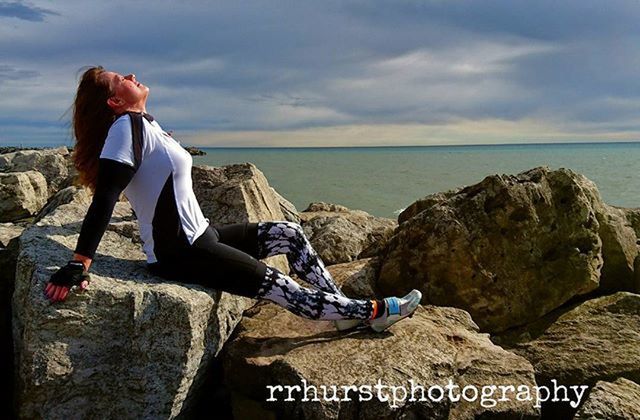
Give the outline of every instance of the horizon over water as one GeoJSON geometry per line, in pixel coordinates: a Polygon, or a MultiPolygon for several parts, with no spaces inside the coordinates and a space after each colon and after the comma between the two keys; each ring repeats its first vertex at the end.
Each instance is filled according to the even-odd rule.
{"type": "Polygon", "coordinates": [[[489,175],[498,174],[513,175],[538,166],[548,166],[552,169],[567,168],[584,175],[596,184],[606,204],[624,207],[640,207],[640,184],[637,173],[640,168],[640,142],[619,142],[593,143],[552,143],[410,146],[282,147],[198,147],[208,154],[194,157],[194,164],[216,166],[245,162],[252,162],[262,171],[273,188],[302,212],[311,202],[320,201],[343,205],[351,209],[363,210],[375,216],[394,218],[411,203],[427,195],[477,183],[489,175]]]}
{"type": "MultiPolygon", "coordinates": [[[[365,211],[373,215],[397,219],[398,214],[413,202],[427,195],[477,183],[489,175],[498,174],[513,175],[544,164],[552,169],[567,168],[584,175],[596,184],[604,201],[608,204],[623,207],[640,208],[640,142],[571,142],[566,143],[523,143],[466,145],[301,147],[211,147],[195,146],[208,153],[204,156],[192,156],[196,165],[222,166],[235,163],[250,162],[256,165],[265,175],[270,185],[302,212],[312,202],[323,201],[365,211]]],[[[21,147],[71,147],[68,142],[51,144],[22,144],[21,147]]],[[[0,144],[0,147],[10,147],[14,144],[0,144]]]]}

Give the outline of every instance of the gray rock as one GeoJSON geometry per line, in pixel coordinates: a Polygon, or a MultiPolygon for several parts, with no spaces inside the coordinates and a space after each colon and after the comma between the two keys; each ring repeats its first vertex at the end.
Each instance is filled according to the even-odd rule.
{"type": "MultiPolygon", "coordinates": [[[[88,204],[79,200],[60,206],[21,235],[13,304],[13,335],[15,343],[19,389],[17,393],[20,418],[112,418],[124,416],[134,418],[173,418],[189,408],[193,394],[201,382],[211,359],[217,354],[239,320],[242,313],[254,301],[193,285],[162,282],[147,273],[141,247],[112,231],[105,232],[91,270],[92,281],[85,293],[72,293],[64,302],[51,304],[44,298],[43,289],[50,276],[71,257],[88,204]]],[[[131,211],[127,203],[121,202],[116,205],[114,221],[130,218],[131,211]]]]}
{"type": "Polygon", "coordinates": [[[7,172],[22,172],[34,170],[42,173],[47,181],[49,197],[61,189],[70,185],[77,174],[72,162],[70,152],[65,146],[53,149],[27,150],[0,155],[0,171],[7,172]]]}
{"type": "Polygon", "coordinates": [[[47,183],[43,175],[36,171],[29,171],[25,172],[0,173],[0,222],[10,222],[35,215],[45,204],[48,197],[47,183]]]}
{"type": "Polygon", "coordinates": [[[391,219],[376,217],[360,210],[352,210],[340,205],[324,203],[311,203],[307,209],[300,213],[301,223],[312,245],[322,259],[325,264],[330,265],[348,262],[358,259],[375,256],[396,227],[397,223],[391,219]]]}
{"type": "Polygon", "coordinates": [[[640,418],[640,385],[624,378],[620,378],[613,382],[599,381],[592,390],[587,401],[579,410],[574,419],[583,420],[631,420],[640,418]]]}
{"type": "Polygon", "coordinates": [[[400,215],[400,225],[381,256],[381,268],[378,285],[385,294],[403,294],[414,288],[421,289],[426,302],[439,305],[460,307],[470,312],[483,330],[495,332],[532,321],[558,307],[573,297],[593,291],[598,287],[603,260],[603,250],[598,213],[603,206],[596,186],[583,176],[564,169],[553,171],[543,167],[533,169],[515,176],[501,175],[489,176],[476,185],[427,197],[413,204],[400,215]]]}
{"type": "MultiPolygon", "coordinates": [[[[433,385],[446,386],[449,380],[461,387],[472,385],[478,387],[520,384],[531,387],[535,385],[532,367],[527,361],[492,344],[485,334],[479,334],[477,327],[466,312],[457,309],[428,306],[419,308],[413,317],[405,319],[382,334],[366,331],[336,332],[328,321],[313,321],[300,318],[273,304],[269,303],[257,306],[246,312],[234,338],[226,345],[223,360],[226,382],[234,394],[234,414],[257,418],[276,418],[369,419],[423,418],[438,419],[510,418],[537,418],[539,414],[532,401],[518,402],[512,394],[510,401],[497,403],[495,407],[482,407],[480,401],[452,403],[446,397],[439,402],[428,400],[427,391],[433,385]],[[380,402],[375,388],[370,388],[374,395],[370,401],[360,401],[368,398],[366,389],[359,393],[352,390],[349,394],[351,401],[345,401],[343,386],[375,386],[379,379],[384,386],[405,387],[408,395],[403,399],[401,390],[396,391],[396,401],[380,402]],[[307,392],[308,401],[301,401],[305,391],[293,392],[293,401],[284,402],[288,391],[274,394],[278,401],[266,402],[270,395],[267,385],[297,385],[301,387],[305,384],[318,389],[318,401],[314,401],[313,389],[307,392]],[[325,401],[333,395],[332,385],[337,387],[337,401],[325,401]],[[425,390],[424,400],[417,386],[423,386],[425,390]],[[321,386],[329,387],[326,400],[321,386]],[[411,402],[411,380],[415,388],[411,402]]],[[[391,396],[391,389],[382,391],[391,396]]]]}
{"type": "Polygon", "coordinates": [[[70,203],[75,200],[79,204],[81,203],[87,205],[91,204],[92,197],[91,193],[87,188],[73,186],[69,186],[59,191],[51,197],[45,206],[37,214],[34,219],[34,223],[36,223],[62,205],[70,203]]]}

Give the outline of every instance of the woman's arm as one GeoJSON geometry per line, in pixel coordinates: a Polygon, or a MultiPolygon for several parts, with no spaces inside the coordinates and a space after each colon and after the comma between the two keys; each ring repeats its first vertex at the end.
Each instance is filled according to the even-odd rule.
{"type": "Polygon", "coordinates": [[[75,255],[81,256],[80,261],[89,259],[89,265],[94,256],[99,243],[108,225],[116,203],[121,193],[126,187],[135,174],[135,169],[129,165],[109,159],[100,159],[96,187],[91,205],[84,219],[75,251],[75,255]]]}
{"type": "Polygon", "coordinates": [[[45,289],[45,293],[53,302],[64,300],[72,285],[77,285],[84,289],[88,286],[88,271],[99,243],[108,225],[116,203],[121,193],[133,177],[136,169],[129,165],[109,159],[100,159],[96,187],[92,202],[84,219],[72,262],[82,262],[84,270],[82,270],[71,262],[54,274],[45,289]]]}

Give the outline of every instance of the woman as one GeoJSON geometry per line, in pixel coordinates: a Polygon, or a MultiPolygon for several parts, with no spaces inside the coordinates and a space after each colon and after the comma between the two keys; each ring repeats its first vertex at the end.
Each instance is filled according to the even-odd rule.
{"type": "Polygon", "coordinates": [[[337,286],[298,224],[284,221],[236,224],[213,227],[203,215],[192,190],[191,169],[193,158],[145,112],[149,88],[136,80],[134,75],[123,76],[94,66],[83,73],[79,84],[73,108],[73,125],[76,142],[74,160],[81,182],[94,192],[93,201],[85,217],[72,261],[57,271],[46,285],[45,294],[54,302],[65,300],[72,286],[87,289],[89,282],[88,270],[120,194],[124,192],[137,216],[144,250],[151,273],[170,280],[202,284],[209,287],[252,298],[269,300],[300,316],[320,320],[333,320],[338,330],[352,328],[366,322],[376,331],[382,331],[415,311],[421,299],[420,291],[414,290],[403,298],[391,297],[381,300],[360,300],[347,298],[337,286]],[[316,288],[312,289],[302,287],[288,276],[258,260],[277,254],[285,254],[294,272],[316,288]]]}

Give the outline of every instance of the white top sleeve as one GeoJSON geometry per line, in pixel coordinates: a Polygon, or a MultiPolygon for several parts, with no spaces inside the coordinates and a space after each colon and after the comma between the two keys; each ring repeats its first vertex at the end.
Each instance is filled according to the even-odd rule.
{"type": "Polygon", "coordinates": [[[128,115],[124,115],[115,121],[110,128],[101,153],[99,158],[105,158],[113,160],[133,166],[135,159],[133,149],[133,142],[131,128],[131,122],[128,115]]]}

